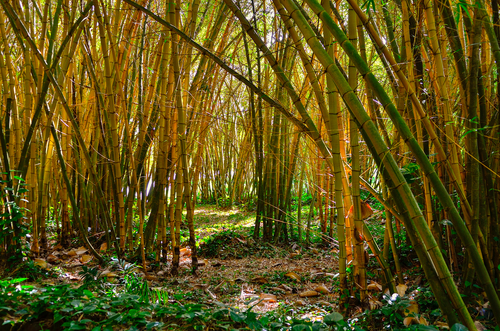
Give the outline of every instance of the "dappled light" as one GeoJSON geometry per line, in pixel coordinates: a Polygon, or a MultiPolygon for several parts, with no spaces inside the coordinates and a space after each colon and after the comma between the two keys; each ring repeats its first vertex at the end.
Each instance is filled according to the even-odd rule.
{"type": "Polygon", "coordinates": [[[500,21],[498,0],[344,1],[312,0],[171,0],[164,1],[112,0],[0,0],[0,330],[267,330],[271,331],[374,330],[499,330],[500,320],[500,21]]]}

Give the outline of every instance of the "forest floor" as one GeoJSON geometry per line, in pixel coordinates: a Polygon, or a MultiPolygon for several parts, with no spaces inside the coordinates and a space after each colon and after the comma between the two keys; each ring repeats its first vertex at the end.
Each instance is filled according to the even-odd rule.
{"type": "MultiPolygon", "coordinates": [[[[223,211],[212,206],[201,206],[196,209],[195,218],[199,248],[198,270],[194,276],[191,266],[191,249],[182,247],[179,276],[170,275],[171,262],[155,262],[153,256],[147,263],[148,269],[146,277],[137,260],[119,260],[108,255],[107,265],[99,265],[80,244],[64,250],[57,244],[43,256],[15,266],[5,264],[0,283],[0,330],[140,330],[144,329],[191,330],[259,329],[278,330],[322,330],[326,327],[345,326],[358,330],[404,329],[408,327],[414,330],[435,330],[445,324],[430,290],[422,285],[423,281],[417,265],[408,264],[406,284],[398,288],[399,297],[384,295],[374,259],[369,264],[369,298],[363,303],[351,296],[347,310],[339,308],[337,249],[317,238],[308,248],[295,242],[285,245],[255,242],[251,238],[256,213],[234,208],[223,211]],[[425,328],[431,321],[434,326],[425,328]]],[[[187,243],[187,230],[182,230],[181,239],[187,243]]],[[[100,250],[107,254],[103,245],[100,250]]]]}

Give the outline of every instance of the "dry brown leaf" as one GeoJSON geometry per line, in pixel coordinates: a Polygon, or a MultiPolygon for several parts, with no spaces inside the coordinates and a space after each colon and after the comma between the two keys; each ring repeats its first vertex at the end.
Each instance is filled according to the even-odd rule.
{"type": "Polygon", "coordinates": [[[274,295],[273,294],[261,293],[259,297],[261,298],[259,299],[265,302],[269,302],[271,303],[273,302],[277,302],[277,297],[274,295]]]}
{"type": "Polygon", "coordinates": [[[83,247],[79,247],[76,251],[77,256],[78,255],[82,255],[87,252],[87,249],[83,247]]]}
{"type": "Polygon", "coordinates": [[[407,316],[411,314],[418,314],[419,312],[419,308],[418,303],[414,300],[412,300],[411,299],[410,304],[406,309],[405,307],[405,313],[404,311],[405,316],[407,316]]]}
{"type": "Polygon", "coordinates": [[[269,288],[272,290],[280,293],[283,294],[286,292],[283,288],[277,287],[271,287],[273,288],[269,288]]]}
{"type": "Polygon", "coordinates": [[[281,284],[279,287],[283,289],[288,292],[292,292],[292,288],[285,284],[281,284]]]}
{"type": "Polygon", "coordinates": [[[59,258],[56,256],[52,254],[50,254],[47,258],[47,262],[51,263],[55,263],[59,261],[59,258]]]}
{"type": "Polygon", "coordinates": [[[316,291],[312,290],[308,290],[303,292],[302,292],[298,295],[301,297],[310,297],[317,296],[320,294],[316,291]]]}
{"type": "Polygon", "coordinates": [[[422,316],[420,316],[419,319],[419,324],[428,326],[429,324],[427,320],[422,316]]]}
{"type": "Polygon", "coordinates": [[[373,298],[372,297],[369,301],[370,310],[374,310],[382,307],[383,305],[383,303],[373,298]]]}
{"type": "Polygon", "coordinates": [[[194,284],[193,287],[195,289],[200,289],[204,290],[208,288],[211,285],[207,284],[194,284]]]}
{"type": "Polygon", "coordinates": [[[180,250],[180,256],[191,256],[191,249],[190,249],[186,247],[181,249],[180,250]]]}
{"type": "Polygon", "coordinates": [[[237,237],[233,238],[237,240],[241,243],[246,244],[247,244],[247,241],[241,239],[237,237]]]}
{"type": "Polygon", "coordinates": [[[382,292],[382,285],[377,283],[377,282],[372,281],[367,287],[367,290],[372,291],[382,292]]]}
{"type": "Polygon", "coordinates": [[[293,258],[300,255],[299,253],[294,253],[296,252],[290,254],[290,258],[293,258]]]}
{"type": "Polygon", "coordinates": [[[198,261],[198,266],[204,266],[208,265],[208,261],[207,259],[203,259],[198,261]]]}
{"type": "Polygon", "coordinates": [[[288,272],[285,276],[297,281],[300,281],[300,276],[296,273],[292,271],[293,272],[288,272]]]}
{"type": "Polygon", "coordinates": [[[485,326],[478,321],[475,321],[474,324],[478,331],[483,331],[487,330],[485,326]]]}
{"type": "Polygon", "coordinates": [[[77,255],[76,251],[73,249],[71,250],[68,252],[67,251],[67,255],[72,257],[77,255]]]}
{"type": "Polygon", "coordinates": [[[329,294],[330,292],[330,290],[323,284],[320,285],[315,288],[315,291],[319,292],[323,294],[329,294]]]}
{"type": "Polygon", "coordinates": [[[407,317],[403,320],[403,324],[408,327],[408,326],[412,325],[419,324],[418,318],[417,320],[415,317],[407,317]]]}
{"type": "Polygon", "coordinates": [[[324,300],[320,300],[316,301],[316,304],[323,306],[331,306],[331,303],[328,302],[324,300]]]}
{"type": "Polygon", "coordinates": [[[92,256],[87,254],[83,254],[85,255],[82,255],[81,260],[82,263],[86,263],[90,261],[91,259],[92,261],[92,256]]]}
{"type": "Polygon", "coordinates": [[[407,287],[405,284],[399,284],[395,287],[397,288],[397,292],[401,298],[402,297],[405,295],[405,294],[407,287]]]}
{"type": "Polygon", "coordinates": [[[445,322],[437,321],[432,325],[434,325],[440,328],[449,329],[449,327],[447,323],[445,322]]]}
{"type": "Polygon", "coordinates": [[[100,273],[99,277],[104,277],[108,274],[112,272],[108,269],[106,269],[104,270],[100,273]]]}
{"type": "Polygon", "coordinates": [[[100,249],[101,252],[105,252],[107,249],[107,243],[105,242],[101,244],[100,249]]]}
{"type": "Polygon", "coordinates": [[[34,261],[34,265],[38,266],[43,269],[47,269],[47,263],[44,259],[36,258],[34,261]]]}
{"type": "Polygon", "coordinates": [[[266,278],[259,276],[255,277],[251,280],[251,281],[255,283],[259,283],[264,284],[268,283],[268,280],[266,278]]]}
{"type": "Polygon", "coordinates": [[[306,304],[307,303],[303,300],[300,300],[300,299],[294,302],[295,307],[296,306],[305,306],[306,304]]]}

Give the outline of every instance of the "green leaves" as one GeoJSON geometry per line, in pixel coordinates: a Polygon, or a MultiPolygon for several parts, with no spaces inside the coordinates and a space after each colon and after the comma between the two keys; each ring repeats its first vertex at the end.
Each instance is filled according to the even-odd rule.
{"type": "Polygon", "coordinates": [[[333,325],[343,320],[343,316],[341,314],[337,312],[334,312],[330,314],[325,316],[324,318],[324,322],[328,325],[333,325]]]}
{"type": "Polygon", "coordinates": [[[469,329],[463,325],[459,323],[457,323],[453,325],[450,330],[453,331],[466,331],[469,329]]]}
{"type": "Polygon", "coordinates": [[[368,0],[362,4],[361,8],[366,8],[366,14],[369,15],[370,7],[375,13],[375,4],[374,0],[368,0]]]}

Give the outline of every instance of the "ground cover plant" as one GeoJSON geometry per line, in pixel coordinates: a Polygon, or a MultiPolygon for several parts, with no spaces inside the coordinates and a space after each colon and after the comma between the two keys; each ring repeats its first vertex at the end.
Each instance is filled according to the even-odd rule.
{"type": "MultiPolygon", "coordinates": [[[[438,330],[445,325],[443,317],[418,267],[407,267],[407,288],[392,296],[382,292],[380,273],[375,263],[370,270],[370,301],[363,303],[353,296],[346,307],[339,307],[339,297],[337,264],[338,249],[330,243],[326,244],[321,236],[314,237],[308,247],[292,241],[287,245],[259,244],[253,241],[250,226],[254,213],[236,208],[222,210],[215,206],[205,205],[196,210],[195,220],[200,230],[199,268],[196,276],[191,273],[189,247],[181,252],[180,273],[176,278],[169,273],[170,263],[156,262],[154,257],[146,262],[147,273],[142,270],[141,263],[131,262],[108,255],[106,262],[102,264],[91,258],[84,247],[74,247],[65,251],[54,241],[51,253],[43,258],[34,258],[29,252],[18,266],[3,264],[3,277],[0,283],[0,310],[1,330],[271,330],[382,330],[438,330]]],[[[491,312],[484,308],[479,322],[492,326],[491,312]]],[[[477,309],[478,305],[471,305],[470,309],[477,309]]],[[[453,330],[462,330],[459,324],[453,330]]]]}

